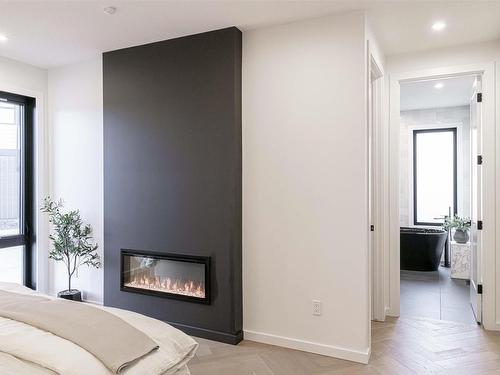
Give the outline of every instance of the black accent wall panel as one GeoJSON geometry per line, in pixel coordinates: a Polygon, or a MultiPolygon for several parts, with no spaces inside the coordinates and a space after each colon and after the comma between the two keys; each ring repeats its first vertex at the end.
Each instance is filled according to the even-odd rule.
{"type": "Polygon", "coordinates": [[[233,27],[111,52],[103,53],[104,130],[104,304],[136,311],[171,323],[191,334],[236,344],[242,337],[241,172],[241,32],[233,27]],[[211,257],[211,303],[206,305],[120,291],[120,252],[121,248],[211,257]]]}

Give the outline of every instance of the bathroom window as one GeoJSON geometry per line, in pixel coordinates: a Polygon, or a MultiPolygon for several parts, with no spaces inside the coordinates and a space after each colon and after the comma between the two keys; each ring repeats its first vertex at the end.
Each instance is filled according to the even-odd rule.
{"type": "Polygon", "coordinates": [[[457,177],[456,128],[449,128],[445,129],[436,129],[414,130],[413,135],[413,182],[414,204],[414,225],[443,225],[444,215],[448,215],[450,210],[452,215],[457,214],[457,177]]]}

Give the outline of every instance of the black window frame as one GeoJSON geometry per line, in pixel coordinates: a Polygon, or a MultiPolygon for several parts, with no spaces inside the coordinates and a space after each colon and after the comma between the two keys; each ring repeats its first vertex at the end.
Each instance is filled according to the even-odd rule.
{"type": "Polygon", "coordinates": [[[20,224],[21,228],[21,234],[9,236],[0,237],[0,251],[5,248],[20,246],[24,246],[23,259],[23,282],[25,286],[36,289],[36,274],[35,231],[35,223],[34,204],[35,200],[34,173],[34,124],[36,103],[36,99],[31,97],[0,91],[0,100],[3,102],[19,104],[23,106],[22,142],[21,155],[21,168],[22,172],[21,177],[21,220],[20,224]]]}
{"type": "Polygon", "coordinates": [[[453,215],[457,215],[457,127],[450,127],[448,128],[417,129],[413,130],[413,219],[414,225],[427,226],[442,226],[444,223],[420,222],[417,219],[418,215],[417,214],[417,135],[423,133],[452,132],[453,136],[453,190],[454,188],[453,197],[453,215]]]}

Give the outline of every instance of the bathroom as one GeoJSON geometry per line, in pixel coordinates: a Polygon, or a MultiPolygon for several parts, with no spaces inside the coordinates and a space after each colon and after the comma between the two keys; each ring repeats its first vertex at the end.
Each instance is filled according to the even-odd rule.
{"type": "Polygon", "coordinates": [[[477,225],[471,226],[471,219],[477,215],[478,149],[478,122],[480,125],[480,76],[467,75],[407,82],[401,83],[400,102],[400,192],[399,201],[400,223],[400,317],[417,317],[468,324],[475,324],[479,319],[471,303],[470,284],[477,225]]]}

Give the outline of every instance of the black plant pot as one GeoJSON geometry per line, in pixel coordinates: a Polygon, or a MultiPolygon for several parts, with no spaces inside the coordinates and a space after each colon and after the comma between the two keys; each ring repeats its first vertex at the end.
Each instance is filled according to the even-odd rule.
{"type": "Polygon", "coordinates": [[[65,290],[58,293],[58,297],[61,298],[69,300],[81,302],[82,300],[80,291],[75,289],[70,289],[72,290],[65,290]]]}

